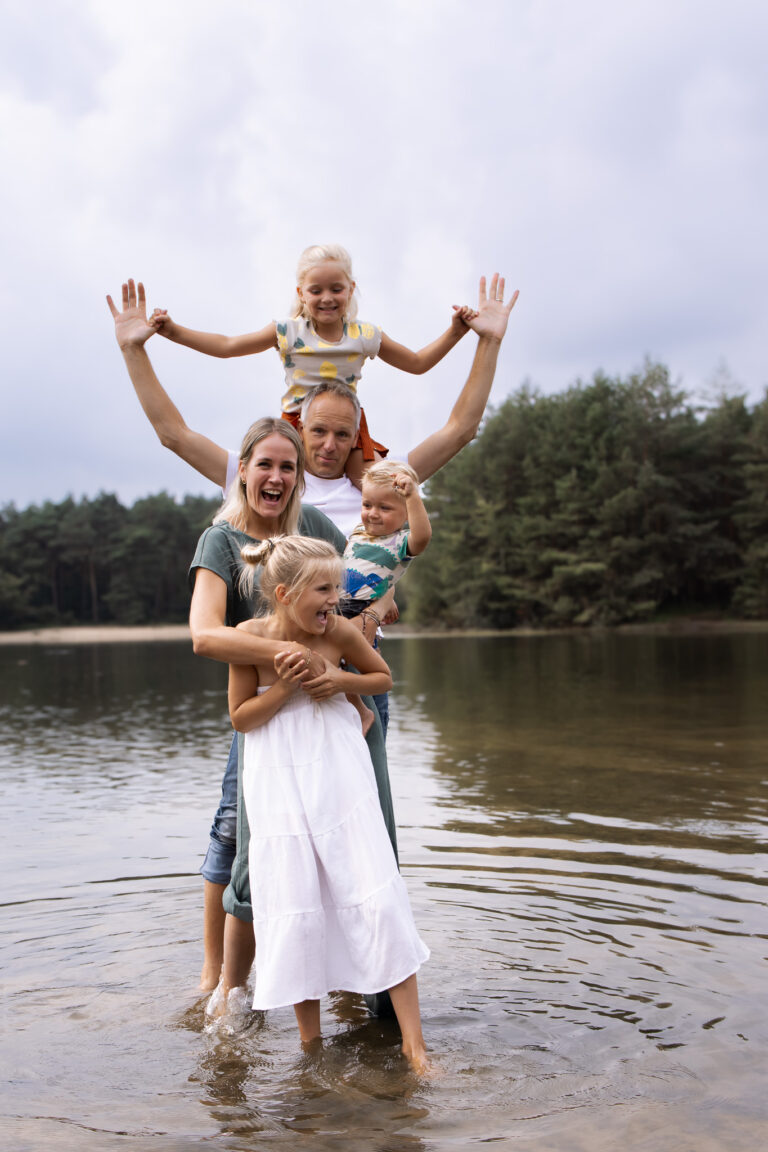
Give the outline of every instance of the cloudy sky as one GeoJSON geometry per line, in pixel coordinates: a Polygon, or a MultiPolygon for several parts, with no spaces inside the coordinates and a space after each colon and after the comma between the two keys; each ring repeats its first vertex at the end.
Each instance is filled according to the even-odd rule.
{"type": "MultiPolygon", "coordinates": [[[[131,0],[0,0],[0,211],[3,368],[0,431],[0,505],[116,491],[127,502],[150,491],[201,492],[211,488],[158,445],[139,408],[118,353],[104,297],[130,275],[144,279],[150,300],[189,326],[227,332],[249,331],[284,313],[293,292],[297,256],[307,244],[335,239],[350,248],[362,296],[361,313],[403,343],[419,348],[447,326],[451,304],[474,300],[478,275],[500,269],[520,292],[491,399],[496,404],[526,380],[549,393],[602,370],[625,376],[650,357],[664,361],[685,389],[703,395],[718,379],[758,401],[768,383],[765,341],[768,294],[767,6],[763,0],[579,0],[354,0],[322,5],[304,0],[131,0]]],[[[252,418],[278,409],[282,375],[276,353],[229,362],[210,359],[154,337],[148,347],[160,376],[191,426],[233,447],[252,418]]],[[[383,364],[370,364],[360,389],[373,431],[380,440],[415,443],[443,421],[472,359],[472,335],[427,377],[401,376],[383,364]]]]}

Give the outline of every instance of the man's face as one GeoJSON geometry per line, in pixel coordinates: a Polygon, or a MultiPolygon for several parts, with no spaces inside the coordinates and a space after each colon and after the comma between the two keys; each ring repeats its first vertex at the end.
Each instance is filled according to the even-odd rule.
{"type": "Polygon", "coordinates": [[[353,405],[345,398],[324,393],[310,404],[306,422],[300,426],[306,454],[306,470],[317,477],[330,479],[341,477],[344,472],[347,460],[356,440],[355,423],[355,413],[353,405]]]}

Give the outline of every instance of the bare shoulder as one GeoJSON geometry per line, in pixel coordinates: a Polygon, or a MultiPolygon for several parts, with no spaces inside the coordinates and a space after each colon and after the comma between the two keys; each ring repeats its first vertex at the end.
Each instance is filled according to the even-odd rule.
{"type": "Polygon", "coordinates": [[[325,636],[340,650],[362,637],[360,630],[348,619],[340,615],[335,615],[329,618],[325,636]]]}
{"type": "Polygon", "coordinates": [[[237,629],[264,638],[268,636],[268,632],[267,628],[268,620],[267,616],[260,618],[253,618],[242,622],[237,625],[237,629]]]}

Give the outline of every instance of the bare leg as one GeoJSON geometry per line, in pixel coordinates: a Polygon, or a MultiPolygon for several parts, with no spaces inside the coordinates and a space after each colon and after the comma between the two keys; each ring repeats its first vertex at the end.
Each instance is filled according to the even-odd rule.
{"type": "Polygon", "coordinates": [[[302,1044],[307,1045],[321,1037],[320,1019],[320,1000],[306,1000],[294,1005],[295,1012],[300,1033],[302,1044]]]}
{"type": "Polygon", "coordinates": [[[220,977],[224,954],[224,939],[225,913],[222,902],[225,886],[205,879],[204,884],[204,960],[200,980],[200,991],[209,991],[215,988],[220,977]]]}
{"type": "Polygon", "coordinates": [[[228,994],[234,989],[245,985],[252,966],[255,954],[255,943],[252,923],[243,921],[232,915],[226,914],[224,933],[224,954],[221,977],[218,990],[220,997],[218,1004],[213,1010],[213,1015],[223,1015],[226,1011],[228,994]]]}
{"type": "Polygon", "coordinates": [[[423,1036],[420,1016],[417,981],[415,973],[404,981],[389,989],[392,1003],[402,1034],[402,1051],[416,1072],[428,1072],[430,1068],[423,1036]]]}

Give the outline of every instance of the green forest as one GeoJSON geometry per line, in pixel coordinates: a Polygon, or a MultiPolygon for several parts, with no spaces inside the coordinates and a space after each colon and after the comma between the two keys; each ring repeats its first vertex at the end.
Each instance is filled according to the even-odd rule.
{"type": "MultiPolygon", "coordinates": [[[[751,408],[742,396],[725,396],[703,409],[672,384],[665,366],[648,363],[642,372],[623,379],[601,375],[546,397],[524,386],[489,414],[477,439],[428,483],[426,496],[434,531],[429,549],[413,563],[398,595],[408,624],[495,628],[609,625],[685,613],[768,618],[768,397],[751,408]]],[[[114,495],[0,510],[0,627],[5,630],[79,623],[139,624],[184,621],[188,610],[187,570],[199,534],[212,518],[218,502],[195,496],[179,502],[162,492],[124,507],[114,495]]]]}

